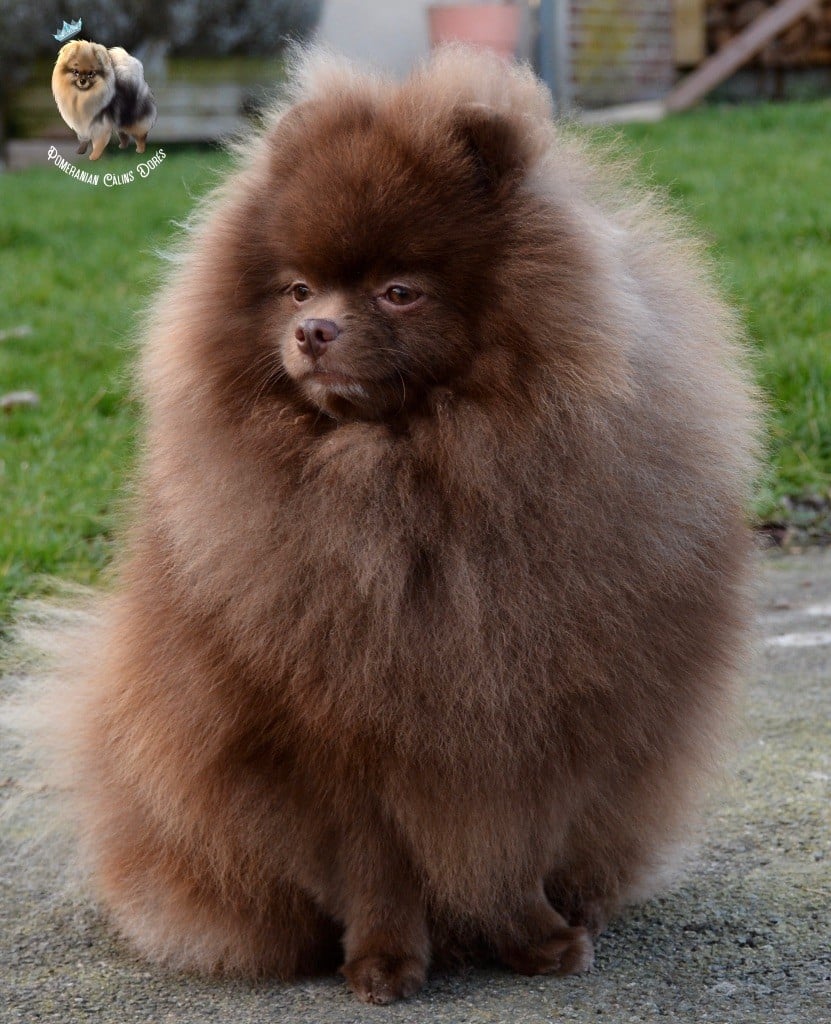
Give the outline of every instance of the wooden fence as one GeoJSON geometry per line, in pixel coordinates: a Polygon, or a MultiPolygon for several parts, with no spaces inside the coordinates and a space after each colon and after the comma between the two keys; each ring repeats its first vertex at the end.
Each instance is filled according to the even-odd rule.
{"type": "MultiPolygon", "coordinates": [[[[238,130],[245,122],[246,114],[266,104],[276,92],[281,78],[281,64],[277,61],[229,59],[212,61],[170,61],[163,74],[147,74],[147,79],[155,97],[159,113],[152,137],[155,144],[181,142],[206,142],[218,140],[238,130]]],[[[72,134],[60,118],[51,91],[51,65],[38,64],[28,86],[17,95],[12,108],[12,124],[15,137],[62,139],[72,134]]]]}

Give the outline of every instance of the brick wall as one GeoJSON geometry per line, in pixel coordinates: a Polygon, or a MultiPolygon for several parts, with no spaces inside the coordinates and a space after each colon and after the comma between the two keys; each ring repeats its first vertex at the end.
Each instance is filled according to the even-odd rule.
{"type": "Polygon", "coordinates": [[[576,106],[591,107],[659,98],[673,85],[676,76],[673,51],[672,0],[569,0],[569,25],[572,101],[576,106]]]}

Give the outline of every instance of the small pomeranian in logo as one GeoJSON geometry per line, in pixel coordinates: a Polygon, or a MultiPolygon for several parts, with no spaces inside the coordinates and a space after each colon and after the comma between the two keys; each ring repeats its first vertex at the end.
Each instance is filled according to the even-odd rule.
{"type": "Polygon", "coordinates": [[[52,91],[62,118],[76,134],[79,141],[78,154],[84,154],[91,142],[90,161],[99,159],[115,130],[118,134],[120,148],[127,148],[132,137],[138,154],[145,151],[147,137],[156,120],[157,110],[153,95],[146,82],[142,63],[121,47],[108,48],[98,43],[82,40],[74,40],[61,47],[52,76],[52,91]]]}

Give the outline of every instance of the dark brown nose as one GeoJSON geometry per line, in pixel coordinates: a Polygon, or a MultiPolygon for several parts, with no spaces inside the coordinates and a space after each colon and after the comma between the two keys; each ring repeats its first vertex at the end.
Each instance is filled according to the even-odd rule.
{"type": "Polygon", "coordinates": [[[296,329],[295,334],[300,351],[314,358],[319,357],[326,347],[338,337],[340,329],[334,321],[323,319],[306,319],[301,322],[296,329]]]}

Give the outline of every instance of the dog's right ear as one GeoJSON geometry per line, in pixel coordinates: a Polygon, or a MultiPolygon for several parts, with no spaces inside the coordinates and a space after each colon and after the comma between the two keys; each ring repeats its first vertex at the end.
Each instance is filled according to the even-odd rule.
{"type": "Polygon", "coordinates": [[[471,103],[458,108],[455,114],[452,130],[454,135],[462,141],[470,156],[481,184],[488,190],[494,189],[509,181],[517,180],[523,176],[528,166],[528,152],[517,126],[501,113],[484,104],[471,103]]]}

